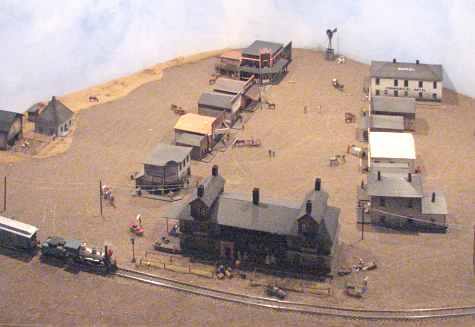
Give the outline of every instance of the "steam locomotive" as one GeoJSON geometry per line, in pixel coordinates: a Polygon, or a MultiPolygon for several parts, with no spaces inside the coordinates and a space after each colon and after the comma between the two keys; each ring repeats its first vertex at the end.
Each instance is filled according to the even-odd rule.
{"type": "Polygon", "coordinates": [[[113,253],[111,249],[105,246],[103,251],[93,247],[88,247],[86,243],[78,240],[66,240],[61,237],[50,237],[41,244],[37,239],[38,228],[15,220],[0,216],[0,247],[2,247],[25,251],[32,253],[37,249],[39,244],[42,258],[55,258],[70,266],[74,265],[87,270],[91,270],[98,273],[105,274],[115,271],[117,268],[116,262],[112,258],[113,253]]]}

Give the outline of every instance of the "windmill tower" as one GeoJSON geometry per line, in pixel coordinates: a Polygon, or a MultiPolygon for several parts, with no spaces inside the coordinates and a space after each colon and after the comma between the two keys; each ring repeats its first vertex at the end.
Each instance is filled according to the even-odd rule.
{"type": "Polygon", "coordinates": [[[335,54],[334,50],[332,47],[332,41],[333,35],[337,32],[337,28],[332,29],[334,30],[329,29],[328,28],[326,32],[328,39],[328,45],[326,51],[326,59],[329,60],[334,60],[335,54]]]}

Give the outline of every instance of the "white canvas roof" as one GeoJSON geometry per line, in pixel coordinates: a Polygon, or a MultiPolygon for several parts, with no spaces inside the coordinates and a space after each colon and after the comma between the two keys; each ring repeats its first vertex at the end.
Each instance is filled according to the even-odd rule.
{"type": "Polygon", "coordinates": [[[415,144],[413,135],[409,133],[374,132],[369,132],[369,142],[370,156],[373,158],[381,158],[404,159],[416,159],[415,144]]]}

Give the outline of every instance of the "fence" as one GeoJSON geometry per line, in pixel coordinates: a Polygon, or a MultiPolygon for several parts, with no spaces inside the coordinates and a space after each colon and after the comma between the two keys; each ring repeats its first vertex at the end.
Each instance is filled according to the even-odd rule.
{"type": "Polygon", "coordinates": [[[150,252],[146,252],[144,258],[139,260],[139,265],[151,268],[155,268],[167,270],[172,271],[179,273],[183,273],[192,274],[202,277],[210,278],[211,279],[215,278],[215,268],[198,264],[185,263],[175,257],[171,256],[163,256],[150,252]]]}

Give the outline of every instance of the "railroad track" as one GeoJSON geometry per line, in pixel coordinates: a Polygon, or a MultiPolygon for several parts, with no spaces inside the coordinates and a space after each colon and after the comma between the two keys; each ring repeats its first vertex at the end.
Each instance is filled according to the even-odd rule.
{"type": "Polygon", "coordinates": [[[188,293],[220,300],[254,306],[268,308],[276,310],[302,313],[316,315],[323,315],[343,318],[375,320],[412,320],[446,318],[469,316],[475,315],[475,306],[457,307],[415,309],[397,310],[373,310],[317,305],[286,301],[282,301],[265,297],[252,296],[207,288],[143,272],[123,268],[119,268],[113,275],[156,286],[164,287],[188,293]]]}

